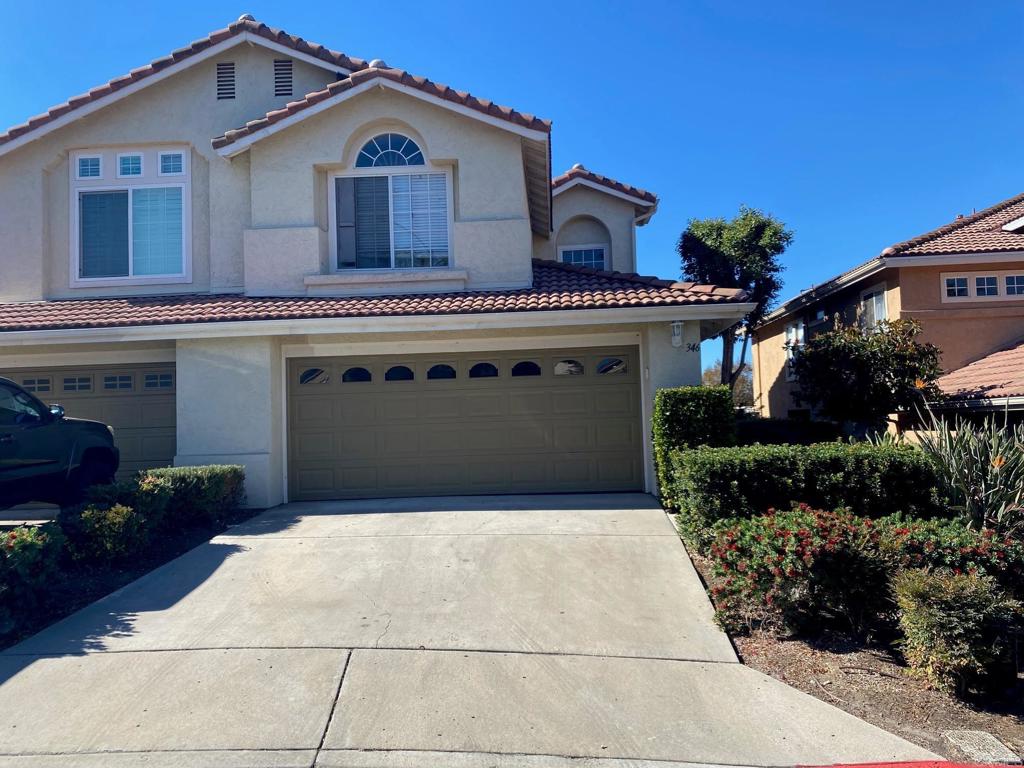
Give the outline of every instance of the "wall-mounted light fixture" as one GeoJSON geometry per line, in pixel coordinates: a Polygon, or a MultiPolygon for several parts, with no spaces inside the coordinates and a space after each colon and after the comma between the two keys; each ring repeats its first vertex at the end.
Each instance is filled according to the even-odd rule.
{"type": "Polygon", "coordinates": [[[683,321],[674,321],[670,323],[671,333],[671,343],[673,347],[678,348],[683,345],[683,321]]]}

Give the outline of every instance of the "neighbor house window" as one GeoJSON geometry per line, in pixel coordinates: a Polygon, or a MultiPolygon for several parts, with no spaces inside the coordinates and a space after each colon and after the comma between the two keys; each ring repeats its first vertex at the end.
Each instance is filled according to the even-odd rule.
{"type": "Polygon", "coordinates": [[[601,270],[606,269],[606,259],[607,245],[589,245],[587,246],[576,246],[560,248],[560,260],[564,263],[588,267],[601,270]]]}
{"type": "Polygon", "coordinates": [[[443,267],[449,266],[449,180],[446,172],[409,172],[408,167],[425,166],[423,154],[416,143],[400,134],[388,133],[373,138],[360,150],[356,163],[357,175],[340,176],[334,179],[334,207],[337,266],[338,270],[443,267]]]}
{"type": "Polygon", "coordinates": [[[72,282],[81,285],[96,280],[159,282],[167,277],[179,283],[187,280],[189,248],[189,191],[190,187],[188,154],[184,151],[142,151],[87,155],[76,158],[77,173],[72,182],[73,213],[72,282]],[[114,172],[105,172],[104,156],[108,156],[114,172]],[[83,174],[82,161],[87,161],[88,174],[83,174]]]}
{"type": "Polygon", "coordinates": [[[860,317],[863,326],[869,328],[873,327],[887,318],[887,314],[885,296],[885,288],[883,286],[870,289],[861,294],[860,317]]]}
{"type": "Polygon", "coordinates": [[[786,360],[786,377],[788,381],[794,380],[795,376],[792,367],[793,362],[799,353],[800,349],[804,344],[805,336],[805,329],[802,321],[797,321],[786,325],[784,331],[784,337],[786,360]]]}
{"type": "Polygon", "coordinates": [[[968,287],[968,281],[966,277],[951,277],[945,279],[945,295],[950,298],[960,298],[969,296],[968,287]]]}
{"type": "Polygon", "coordinates": [[[1006,285],[1006,294],[1010,296],[1024,296],[1024,275],[1009,275],[1005,277],[1006,285]]]}
{"type": "Polygon", "coordinates": [[[980,276],[975,278],[976,295],[980,297],[985,296],[997,296],[999,292],[998,289],[998,281],[996,276],[980,276]]]}

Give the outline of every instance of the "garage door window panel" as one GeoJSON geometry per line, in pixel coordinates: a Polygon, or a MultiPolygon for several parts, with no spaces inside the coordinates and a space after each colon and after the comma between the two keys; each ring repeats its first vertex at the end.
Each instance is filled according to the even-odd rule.
{"type": "Polygon", "coordinates": [[[298,382],[300,386],[327,384],[330,379],[330,375],[324,368],[312,367],[303,370],[299,373],[298,382]]]}
{"type": "Polygon", "coordinates": [[[444,364],[435,364],[428,369],[427,376],[427,380],[449,380],[457,378],[456,370],[452,365],[444,364]]]}
{"type": "Polygon", "coordinates": [[[372,382],[372,374],[367,368],[361,367],[350,367],[342,374],[342,383],[368,383],[372,382]]]}
{"type": "Polygon", "coordinates": [[[80,392],[91,391],[92,387],[92,378],[89,376],[68,376],[63,377],[62,390],[65,392],[80,392]]]}
{"type": "Polygon", "coordinates": [[[473,379],[486,378],[495,378],[499,376],[499,372],[498,368],[494,363],[486,362],[477,362],[469,369],[469,378],[473,379]]]}
{"type": "Polygon", "coordinates": [[[390,382],[401,382],[412,381],[416,378],[413,371],[410,367],[403,365],[389,367],[385,374],[385,381],[390,382]]]}
{"type": "Polygon", "coordinates": [[[104,382],[103,386],[104,390],[113,391],[131,391],[134,387],[134,377],[130,374],[115,374],[104,376],[104,382]]]}
{"type": "Polygon", "coordinates": [[[539,364],[533,361],[521,361],[514,364],[511,370],[511,377],[528,377],[541,376],[541,368],[539,364]]]}
{"type": "Polygon", "coordinates": [[[564,359],[555,363],[554,368],[554,376],[579,376],[584,375],[585,371],[584,365],[580,361],[573,359],[564,359]]]}

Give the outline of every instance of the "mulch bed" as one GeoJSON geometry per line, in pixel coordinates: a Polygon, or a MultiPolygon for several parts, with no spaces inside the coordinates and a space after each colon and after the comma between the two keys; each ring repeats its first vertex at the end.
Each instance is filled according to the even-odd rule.
{"type": "MultiPolygon", "coordinates": [[[[750,635],[732,637],[743,663],[877,726],[954,761],[968,761],[969,757],[946,741],[941,734],[950,730],[979,730],[991,733],[1019,755],[1024,756],[1024,678],[997,701],[966,703],[931,688],[905,665],[895,649],[883,646],[870,647],[839,634],[827,634],[819,638],[785,638],[766,631],[754,630],[750,635]]],[[[693,553],[691,558],[706,584],[710,575],[710,561],[693,553]]]]}

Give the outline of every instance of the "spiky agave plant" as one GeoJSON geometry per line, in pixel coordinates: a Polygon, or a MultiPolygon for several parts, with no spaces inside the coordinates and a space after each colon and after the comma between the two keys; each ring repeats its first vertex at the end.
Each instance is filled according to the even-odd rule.
{"type": "Polygon", "coordinates": [[[1024,535],[1024,424],[1013,427],[1000,424],[994,416],[988,416],[979,427],[958,416],[951,422],[938,417],[929,410],[930,423],[919,435],[921,448],[929,454],[938,466],[948,495],[956,509],[972,527],[992,529],[1003,535],[1017,536],[1024,535]]]}

